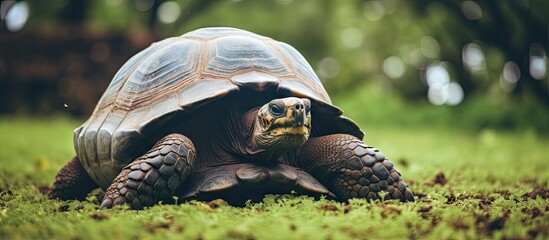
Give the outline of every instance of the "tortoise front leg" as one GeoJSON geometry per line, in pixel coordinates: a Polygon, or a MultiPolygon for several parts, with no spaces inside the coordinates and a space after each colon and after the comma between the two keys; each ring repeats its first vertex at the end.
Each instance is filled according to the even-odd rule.
{"type": "Polygon", "coordinates": [[[189,175],[196,155],[194,146],[191,140],[180,134],[171,134],[161,139],[153,148],[130,164],[123,168],[122,172],[117,176],[111,185],[107,190],[100,208],[109,208],[115,205],[130,204],[132,208],[138,209],[155,204],[158,200],[170,200],[174,194],[189,175]]]}
{"type": "Polygon", "coordinates": [[[78,200],[82,200],[86,197],[89,192],[98,187],[98,186],[89,176],[82,165],[77,157],[74,157],[71,161],[64,166],[58,173],[52,186],[48,193],[48,197],[52,199],[56,199],[68,200],[73,199],[78,200]]]}
{"type": "Polygon", "coordinates": [[[353,198],[380,199],[379,192],[385,190],[388,194],[383,198],[388,199],[398,199],[402,201],[414,201],[414,196],[404,182],[399,172],[393,167],[393,163],[387,159],[375,148],[366,145],[354,136],[343,134],[334,134],[311,139],[302,146],[297,159],[297,165],[311,174],[320,181],[341,200],[346,200],[353,198]]]}

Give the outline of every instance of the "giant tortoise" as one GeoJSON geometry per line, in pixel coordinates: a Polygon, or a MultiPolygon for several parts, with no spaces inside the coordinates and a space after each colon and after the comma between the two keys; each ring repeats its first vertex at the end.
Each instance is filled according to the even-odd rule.
{"type": "Polygon", "coordinates": [[[101,206],[105,208],[125,204],[137,209],[175,198],[184,199],[211,200],[220,198],[237,205],[250,200],[261,200],[265,194],[293,193],[299,195],[322,196],[343,201],[353,198],[380,199],[380,192],[386,192],[384,198],[414,201],[414,196],[390,161],[377,149],[362,143],[363,133],[351,119],[342,116],[342,111],[333,105],[321,82],[303,56],[290,45],[240,29],[219,27],[198,29],[178,37],[169,38],[153,44],[128,60],[116,74],[88,120],[74,131],[74,147],[77,155],[58,172],[49,194],[49,198],[70,199],[84,199],[91,190],[100,187],[106,190],[101,206]]]}

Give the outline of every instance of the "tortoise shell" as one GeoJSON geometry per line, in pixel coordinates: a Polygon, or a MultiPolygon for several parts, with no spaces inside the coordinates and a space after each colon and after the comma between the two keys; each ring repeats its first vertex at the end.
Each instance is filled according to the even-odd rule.
{"type": "Polygon", "coordinates": [[[181,121],[185,115],[192,114],[213,101],[223,101],[224,96],[238,94],[249,89],[260,94],[268,91],[279,97],[291,96],[308,98],[312,101],[313,113],[313,130],[318,135],[334,133],[347,133],[362,139],[363,133],[353,121],[342,116],[342,111],[333,105],[322,84],[310,66],[301,54],[288,44],[246,31],[233,28],[202,28],[177,37],[173,37],[154,43],[127,61],[116,74],[98,103],[91,117],[74,132],[74,145],[77,155],[87,172],[98,185],[106,189],[120,172],[122,168],[139,156],[143,154],[161,138],[171,132],[169,127],[181,121]]]}

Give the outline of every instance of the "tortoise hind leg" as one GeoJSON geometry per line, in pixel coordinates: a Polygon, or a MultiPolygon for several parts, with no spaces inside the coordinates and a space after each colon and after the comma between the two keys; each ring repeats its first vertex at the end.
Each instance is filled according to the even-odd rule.
{"type": "Polygon", "coordinates": [[[107,190],[100,208],[109,208],[115,205],[130,204],[132,208],[138,209],[155,204],[158,200],[170,200],[174,194],[189,175],[196,155],[196,152],[191,140],[180,134],[171,134],[158,141],[154,147],[145,154],[126,166],[116,178],[107,190]]]}
{"type": "Polygon", "coordinates": [[[318,179],[341,200],[345,200],[353,198],[380,199],[379,192],[384,191],[388,193],[384,198],[387,199],[398,199],[402,201],[414,201],[414,196],[402,179],[400,173],[393,167],[393,163],[387,159],[375,148],[366,145],[354,136],[343,134],[334,134],[311,139],[304,144],[297,159],[297,165],[318,179]]]}
{"type": "Polygon", "coordinates": [[[48,193],[48,198],[55,199],[70,200],[68,199],[82,200],[86,197],[89,192],[98,187],[96,183],[91,179],[87,173],[77,157],[74,157],[71,161],[64,166],[58,173],[52,186],[48,193]]]}

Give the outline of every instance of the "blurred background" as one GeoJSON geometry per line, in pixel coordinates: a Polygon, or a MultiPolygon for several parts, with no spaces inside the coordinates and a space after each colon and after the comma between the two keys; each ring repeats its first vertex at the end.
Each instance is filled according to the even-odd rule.
{"type": "Polygon", "coordinates": [[[300,51],[315,70],[336,103],[361,124],[383,124],[407,126],[449,126],[477,131],[481,129],[526,130],[534,133],[549,134],[549,86],[547,53],[549,48],[549,0],[512,0],[504,1],[482,0],[407,1],[403,0],[347,1],[319,0],[62,0],[2,1],[0,7],[0,115],[40,116],[61,114],[84,119],[88,117],[114,75],[126,60],[155,41],[206,26],[230,26],[244,29],[288,43],[300,51]]]}

